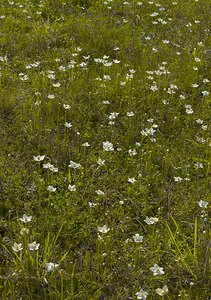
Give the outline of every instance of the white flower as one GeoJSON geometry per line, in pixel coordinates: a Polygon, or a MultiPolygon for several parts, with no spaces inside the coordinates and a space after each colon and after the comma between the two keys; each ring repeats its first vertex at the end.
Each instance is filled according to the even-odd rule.
{"type": "Polygon", "coordinates": [[[104,192],[100,190],[96,190],[95,192],[99,195],[104,195],[105,193],[104,192]]]}
{"type": "Polygon", "coordinates": [[[197,84],[192,84],[191,87],[196,88],[200,85],[197,84]]]}
{"type": "Polygon", "coordinates": [[[28,244],[28,246],[31,251],[38,250],[40,245],[39,242],[37,245],[36,241],[32,242],[34,243],[28,244]]]}
{"type": "Polygon", "coordinates": [[[134,295],[138,296],[137,297],[137,299],[143,300],[147,300],[146,299],[148,295],[148,292],[147,292],[142,289],[134,295]]]}
{"type": "Polygon", "coordinates": [[[182,182],[184,180],[180,177],[174,177],[174,181],[177,182],[182,182]]]}
{"type": "Polygon", "coordinates": [[[203,97],[204,96],[208,96],[209,95],[209,91],[205,90],[203,91],[202,92],[203,97]]]}
{"type": "Polygon", "coordinates": [[[203,168],[203,164],[199,162],[197,162],[193,165],[197,167],[195,168],[203,168]]]}
{"type": "Polygon", "coordinates": [[[33,159],[36,161],[43,161],[45,157],[45,155],[41,156],[39,155],[37,156],[33,156],[33,159]]]}
{"type": "Polygon", "coordinates": [[[76,186],[74,185],[68,185],[68,190],[71,191],[76,191],[76,186]]]}
{"type": "Polygon", "coordinates": [[[21,235],[27,235],[29,233],[29,229],[27,228],[22,228],[20,232],[21,235]]]}
{"type": "Polygon", "coordinates": [[[134,149],[135,150],[129,149],[128,152],[130,156],[134,156],[137,155],[137,151],[134,149]]]}
{"type": "Polygon", "coordinates": [[[158,288],[156,289],[156,293],[161,296],[162,296],[166,295],[169,291],[167,285],[164,285],[163,288],[158,288]]]}
{"type": "Polygon", "coordinates": [[[102,160],[100,157],[97,161],[97,163],[100,167],[101,166],[105,165],[105,160],[102,160]]]}
{"type": "Polygon", "coordinates": [[[149,15],[152,17],[158,16],[158,13],[157,12],[153,12],[153,13],[149,15]]]}
{"type": "Polygon", "coordinates": [[[188,114],[192,114],[194,112],[191,105],[187,104],[189,105],[185,105],[187,115],[188,114]]]}
{"type": "Polygon", "coordinates": [[[58,172],[58,168],[53,166],[54,165],[50,165],[49,170],[53,172],[58,172]]]}
{"type": "Polygon", "coordinates": [[[144,219],[145,223],[148,223],[146,224],[151,225],[157,222],[158,222],[159,219],[155,217],[150,217],[152,218],[146,217],[145,221],[144,219]]]}
{"type": "Polygon", "coordinates": [[[133,111],[129,111],[131,112],[127,112],[126,115],[129,117],[131,117],[135,115],[133,111]]]}
{"type": "Polygon", "coordinates": [[[57,83],[53,83],[53,87],[60,87],[61,85],[59,82],[57,83]]]}
{"type": "Polygon", "coordinates": [[[18,219],[24,223],[27,223],[31,221],[32,217],[33,216],[28,216],[25,214],[23,214],[22,218],[20,218],[18,219]]]}
{"type": "Polygon", "coordinates": [[[109,228],[105,225],[101,226],[103,227],[98,227],[98,231],[101,233],[106,233],[111,230],[109,229],[111,228],[109,228]]]}
{"type": "Polygon", "coordinates": [[[153,272],[153,274],[154,276],[161,275],[165,274],[164,273],[163,268],[158,266],[156,263],[154,266],[149,269],[153,272]]]}
{"type": "Polygon", "coordinates": [[[69,168],[70,167],[75,169],[80,168],[81,168],[81,164],[80,163],[76,163],[70,160],[69,168]]]}
{"type": "Polygon", "coordinates": [[[54,187],[49,185],[47,189],[49,192],[55,192],[57,188],[54,187]]]}
{"type": "Polygon", "coordinates": [[[198,205],[202,208],[207,208],[207,207],[209,203],[201,200],[198,202],[198,205]]]}
{"type": "Polygon", "coordinates": [[[72,127],[72,124],[68,122],[65,122],[65,127],[70,128],[72,127]]]}
{"type": "Polygon", "coordinates": [[[115,120],[116,118],[119,114],[120,113],[115,112],[111,112],[113,113],[110,113],[109,117],[108,115],[109,120],[115,120]]]}
{"type": "Polygon", "coordinates": [[[50,263],[46,263],[45,265],[47,272],[51,272],[55,270],[59,265],[60,264],[56,264],[51,262],[50,263]]]}
{"type": "Polygon", "coordinates": [[[202,130],[207,130],[208,126],[206,125],[202,125],[201,129],[202,127],[202,130]]]}
{"type": "Polygon", "coordinates": [[[51,165],[50,163],[45,163],[47,164],[43,164],[43,168],[48,169],[52,166],[51,165]]]}
{"type": "Polygon", "coordinates": [[[16,241],[12,247],[13,251],[18,252],[22,250],[23,248],[22,244],[20,243],[21,244],[17,244],[16,241]]]}
{"type": "Polygon", "coordinates": [[[113,151],[114,150],[113,145],[113,144],[108,141],[104,142],[103,143],[103,149],[106,151],[113,151]]]}
{"type": "Polygon", "coordinates": [[[149,128],[145,128],[145,130],[142,130],[141,133],[143,136],[154,135],[154,132],[155,134],[156,130],[152,128],[157,128],[153,125],[152,127],[148,129],[149,128]]]}
{"type": "Polygon", "coordinates": [[[150,90],[154,91],[152,92],[158,91],[158,87],[156,83],[153,83],[155,84],[151,86],[150,89],[150,90]]]}
{"type": "Polygon", "coordinates": [[[202,125],[203,124],[203,120],[202,119],[198,119],[197,118],[196,123],[202,125]]]}
{"type": "Polygon", "coordinates": [[[128,182],[132,183],[136,183],[134,182],[138,181],[134,178],[128,178],[128,182]]]}
{"type": "Polygon", "coordinates": [[[139,243],[143,241],[143,236],[140,236],[139,233],[135,233],[137,234],[133,235],[133,238],[134,242],[139,243]]]}
{"type": "Polygon", "coordinates": [[[82,144],[82,146],[87,147],[91,146],[90,145],[88,142],[84,142],[86,143],[82,144]]]}
{"type": "Polygon", "coordinates": [[[71,108],[70,105],[66,104],[63,104],[63,108],[67,110],[69,110],[71,108]]]}
{"type": "Polygon", "coordinates": [[[96,205],[97,207],[97,204],[92,202],[88,202],[89,206],[89,207],[93,207],[93,209],[96,205]]]}
{"type": "Polygon", "coordinates": [[[55,97],[55,95],[54,94],[50,94],[46,97],[49,99],[54,99],[55,97]]]}

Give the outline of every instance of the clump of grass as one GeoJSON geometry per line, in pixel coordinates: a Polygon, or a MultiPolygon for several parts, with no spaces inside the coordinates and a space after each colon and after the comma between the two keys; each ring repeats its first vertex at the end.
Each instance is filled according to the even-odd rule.
{"type": "Polygon", "coordinates": [[[209,299],[210,255],[209,198],[210,150],[209,126],[210,88],[210,74],[209,1],[168,2],[164,1],[66,1],[28,1],[22,0],[18,3],[11,1],[2,1],[0,56],[0,108],[1,114],[0,187],[2,195],[0,209],[1,218],[0,229],[0,291],[3,300],[10,299],[125,299],[209,299]]]}

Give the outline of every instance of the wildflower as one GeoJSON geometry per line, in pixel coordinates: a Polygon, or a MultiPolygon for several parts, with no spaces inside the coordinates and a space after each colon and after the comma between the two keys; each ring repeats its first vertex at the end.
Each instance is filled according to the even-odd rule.
{"type": "Polygon", "coordinates": [[[53,166],[54,165],[50,165],[49,170],[53,172],[58,172],[58,168],[53,166]]]}
{"type": "Polygon", "coordinates": [[[177,182],[182,182],[184,180],[180,177],[174,177],[174,181],[177,182]]]}
{"type": "Polygon", "coordinates": [[[98,231],[101,233],[106,233],[111,230],[109,229],[111,228],[109,228],[105,225],[101,226],[103,227],[98,227],[98,231]]]}
{"type": "Polygon", "coordinates": [[[202,208],[207,208],[208,204],[209,203],[201,200],[198,202],[198,205],[202,208]]]}
{"type": "Polygon", "coordinates": [[[18,219],[24,223],[27,223],[31,221],[32,217],[33,216],[28,216],[25,214],[23,214],[22,218],[20,218],[18,219]]]}
{"type": "Polygon", "coordinates": [[[24,228],[21,229],[20,234],[23,235],[27,235],[29,233],[29,229],[24,227],[24,228]]]}
{"type": "Polygon", "coordinates": [[[71,191],[76,191],[76,186],[74,185],[68,185],[68,190],[71,191]]]}
{"type": "Polygon", "coordinates": [[[20,80],[25,81],[26,81],[30,78],[28,76],[21,73],[18,75],[20,76],[20,80]]]}
{"type": "Polygon", "coordinates": [[[33,159],[36,161],[43,161],[45,157],[45,155],[41,156],[39,155],[37,156],[33,156],[33,159]]]}
{"type": "Polygon", "coordinates": [[[194,112],[191,105],[187,104],[189,105],[185,105],[187,115],[188,114],[192,114],[194,112]]]}
{"type": "Polygon", "coordinates": [[[101,166],[105,165],[105,160],[102,160],[100,157],[97,161],[97,163],[100,167],[101,166]]]}
{"type": "Polygon", "coordinates": [[[128,153],[129,153],[130,156],[134,156],[137,155],[137,151],[134,149],[135,150],[129,149],[128,153]]]}
{"type": "Polygon", "coordinates": [[[59,82],[57,83],[53,83],[53,87],[60,87],[61,85],[59,82]]]}
{"type": "Polygon", "coordinates": [[[197,162],[193,165],[197,168],[203,168],[203,164],[199,162],[197,162]]]}
{"type": "Polygon", "coordinates": [[[131,183],[135,183],[137,180],[134,178],[128,178],[128,182],[131,183]]]}
{"type": "Polygon", "coordinates": [[[63,108],[67,110],[69,110],[71,108],[70,105],[66,104],[63,104],[63,108]]]}
{"type": "Polygon", "coordinates": [[[55,192],[57,188],[54,187],[49,185],[47,189],[49,192],[55,192]]]}
{"type": "Polygon", "coordinates": [[[110,113],[109,117],[108,115],[109,120],[115,120],[116,118],[119,114],[120,113],[115,112],[111,112],[113,113],[110,113]]]}
{"type": "Polygon", "coordinates": [[[32,242],[34,243],[28,244],[28,246],[31,251],[38,250],[40,245],[39,242],[37,245],[36,241],[32,242]]]}
{"type": "Polygon", "coordinates": [[[145,130],[142,130],[141,133],[143,136],[154,135],[154,133],[157,131],[153,129],[153,125],[151,128],[145,128],[145,130]]]}
{"type": "Polygon", "coordinates": [[[135,233],[137,234],[133,235],[133,238],[134,242],[139,243],[143,241],[143,236],[140,236],[139,233],[135,233]]]}
{"type": "Polygon", "coordinates": [[[72,124],[67,122],[65,122],[65,127],[70,128],[72,127],[72,124]]]}
{"type": "Polygon", "coordinates": [[[56,264],[51,262],[50,263],[46,263],[45,265],[47,272],[51,272],[56,270],[55,269],[60,265],[58,264],[56,264]]]}
{"type": "Polygon", "coordinates": [[[48,169],[52,166],[51,165],[50,163],[45,163],[47,164],[43,164],[43,168],[48,169]]]}
{"type": "Polygon", "coordinates": [[[205,143],[207,141],[205,139],[201,137],[197,137],[197,141],[201,143],[205,143]]]}
{"type": "Polygon", "coordinates": [[[93,207],[93,209],[96,205],[97,207],[97,204],[92,202],[88,202],[89,206],[89,207],[93,207]]]}
{"type": "Polygon", "coordinates": [[[153,272],[153,274],[154,276],[161,275],[165,274],[164,273],[163,268],[158,266],[156,263],[154,266],[149,269],[153,272]]]}
{"type": "Polygon", "coordinates": [[[161,296],[162,296],[166,295],[169,291],[167,285],[164,285],[163,288],[158,288],[156,289],[156,293],[161,296]]]}
{"type": "Polygon", "coordinates": [[[113,151],[114,150],[113,145],[113,144],[108,141],[104,142],[103,143],[103,149],[106,151],[113,151]]]}
{"type": "Polygon", "coordinates": [[[152,218],[146,217],[145,221],[144,219],[145,223],[148,223],[146,224],[151,225],[157,222],[158,222],[159,219],[155,217],[150,217],[152,218]]]}
{"type": "Polygon", "coordinates": [[[149,15],[152,17],[158,16],[158,14],[159,13],[155,12],[149,15]]]}
{"type": "Polygon", "coordinates": [[[150,89],[150,90],[154,91],[152,92],[158,91],[158,87],[156,83],[153,83],[155,84],[151,86],[150,89]]]}
{"type": "Polygon", "coordinates": [[[143,300],[147,300],[146,299],[148,295],[148,292],[147,292],[142,289],[134,295],[138,296],[137,297],[137,299],[143,300]]]}
{"type": "Polygon", "coordinates": [[[96,190],[95,192],[99,195],[104,195],[105,193],[104,192],[100,190],[96,190]]]}
{"type": "Polygon", "coordinates": [[[133,111],[129,111],[131,112],[127,112],[126,115],[129,117],[131,117],[135,115],[133,111]]]}
{"type": "Polygon", "coordinates": [[[90,145],[88,142],[84,142],[86,143],[82,144],[82,146],[87,147],[91,146],[90,145]]]}
{"type": "Polygon", "coordinates": [[[197,84],[192,84],[191,87],[196,88],[200,85],[197,84]]]}
{"type": "Polygon", "coordinates": [[[198,119],[197,118],[196,123],[202,125],[203,124],[203,120],[202,119],[198,119]]]}
{"type": "Polygon", "coordinates": [[[70,160],[70,164],[68,166],[74,169],[81,168],[81,164],[80,163],[76,163],[70,160]]]}
{"type": "Polygon", "coordinates": [[[202,125],[201,129],[202,127],[202,130],[207,130],[208,126],[206,125],[202,125]]]}
{"type": "Polygon", "coordinates": [[[50,94],[46,97],[49,99],[54,99],[55,97],[55,95],[54,94],[50,94]]]}
{"type": "Polygon", "coordinates": [[[202,93],[203,96],[208,96],[209,94],[210,93],[206,90],[202,91],[202,93]]]}
{"type": "Polygon", "coordinates": [[[183,100],[187,98],[182,94],[178,96],[180,97],[179,98],[183,100]]]}
{"type": "Polygon", "coordinates": [[[48,78],[54,80],[56,79],[55,75],[50,73],[50,74],[47,75],[48,78]]]}
{"type": "Polygon", "coordinates": [[[103,104],[109,105],[110,103],[110,101],[106,100],[107,101],[102,101],[103,104]]]}
{"type": "Polygon", "coordinates": [[[20,243],[21,244],[17,244],[16,241],[12,247],[13,251],[18,252],[22,250],[23,248],[22,244],[20,243]]]}
{"type": "Polygon", "coordinates": [[[0,56],[0,60],[1,62],[5,62],[8,61],[7,55],[3,56],[0,56]]]}

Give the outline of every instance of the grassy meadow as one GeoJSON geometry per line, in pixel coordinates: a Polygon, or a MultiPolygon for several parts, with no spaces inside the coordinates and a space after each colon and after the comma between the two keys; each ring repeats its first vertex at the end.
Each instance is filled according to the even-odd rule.
{"type": "Polygon", "coordinates": [[[211,142],[210,136],[211,70],[211,13],[209,0],[127,0],[107,0],[103,1],[79,0],[1,0],[0,31],[0,251],[0,300],[119,300],[152,299],[210,300],[211,280],[210,180],[211,142]]]}

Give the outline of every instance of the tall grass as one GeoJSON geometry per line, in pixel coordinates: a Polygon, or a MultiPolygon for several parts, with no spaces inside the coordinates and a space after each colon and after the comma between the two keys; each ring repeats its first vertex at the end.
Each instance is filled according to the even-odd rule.
{"type": "Polygon", "coordinates": [[[111,300],[146,299],[210,299],[210,196],[209,192],[210,162],[210,49],[211,45],[210,32],[211,19],[209,1],[119,1],[46,1],[2,1],[0,21],[1,26],[0,49],[0,123],[1,133],[0,166],[1,214],[0,233],[0,294],[2,300],[11,299],[111,300]]]}

